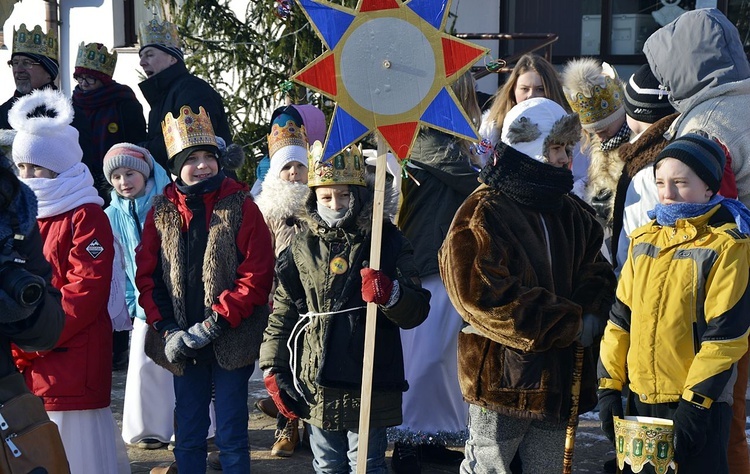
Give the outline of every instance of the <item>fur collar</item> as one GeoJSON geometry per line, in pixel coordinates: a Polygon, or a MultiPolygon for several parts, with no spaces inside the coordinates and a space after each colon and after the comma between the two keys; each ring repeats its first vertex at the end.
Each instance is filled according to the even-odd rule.
{"type": "Polygon", "coordinates": [[[255,200],[255,202],[264,216],[268,220],[274,220],[285,219],[292,216],[302,217],[305,212],[305,203],[308,197],[311,193],[310,188],[303,184],[294,184],[283,180],[277,177],[266,176],[262,184],[262,190],[255,200]]]}
{"type": "MultiPolygon", "coordinates": [[[[365,178],[367,187],[349,186],[352,191],[349,209],[340,227],[357,233],[363,236],[369,236],[372,231],[372,223],[374,187],[374,174],[368,173],[365,178]]],[[[331,229],[328,225],[319,215],[317,211],[317,200],[316,195],[313,190],[308,196],[305,205],[306,214],[303,219],[314,233],[324,233],[338,229],[331,229]]],[[[389,222],[396,215],[398,203],[398,191],[386,183],[384,208],[383,213],[385,222],[389,222]]]]}
{"type": "Polygon", "coordinates": [[[666,145],[668,142],[664,136],[674,120],[680,115],[676,113],[671,115],[664,117],[656,122],[641,134],[635,142],[622,145],[619,150],[620,159],[625,162],[625,171],[631,179],[643,168],[654,161],[656,157],[666,145]]]}

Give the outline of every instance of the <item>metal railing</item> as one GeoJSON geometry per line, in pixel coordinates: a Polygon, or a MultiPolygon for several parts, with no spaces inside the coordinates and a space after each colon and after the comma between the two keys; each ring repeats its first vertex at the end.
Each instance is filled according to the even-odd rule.
{"type": "Polygon", "coordinates": [[[504,63],[502,66],[491,69],[485,66],[476,66],[472,68],[474,78],[478,80],[492,73],[508,73],[512,71],[512,67],[519,58],[525,54],[532,53],[544,49],[543,57],[551,62],[552,52],[552,44],[558,40],[558,35],[551,33],[459,33],[455,35],[458,38],[469,40],[495,40],[500,41],[523,40],[540,40],[539,42],[521,52],[499,59],[504,63]]]}

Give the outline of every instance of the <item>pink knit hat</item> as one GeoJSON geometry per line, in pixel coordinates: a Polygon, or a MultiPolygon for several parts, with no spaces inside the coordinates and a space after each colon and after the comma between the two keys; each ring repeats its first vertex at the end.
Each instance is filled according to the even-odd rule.
{"type": "Polygon", "coordinates": [[[112,146],[105,155],[103,161],[103,171],[106,179],[111,185],[111,175],[114,170],[121,167],[129,168],[139,172],[144,175],[145,179],[148,179],[153,168],[153,160],[152,156],[148,150],[139,146],[128,143],[120,143],[112,146]]]}

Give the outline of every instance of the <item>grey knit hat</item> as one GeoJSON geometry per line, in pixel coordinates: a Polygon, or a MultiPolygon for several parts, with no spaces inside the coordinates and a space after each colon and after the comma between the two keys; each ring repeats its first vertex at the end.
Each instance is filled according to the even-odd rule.
{"type": "Polygon", "coordinates": [[[118,168],[123,167],[129,168],[142,173],[147,181],[153,168],[153,160],[152,156],[148,150],[139,146],[129,143],[120,143],[112,146],[103,159],[103,171],[106,179],[111,184],[111,173],[118,168]]]}

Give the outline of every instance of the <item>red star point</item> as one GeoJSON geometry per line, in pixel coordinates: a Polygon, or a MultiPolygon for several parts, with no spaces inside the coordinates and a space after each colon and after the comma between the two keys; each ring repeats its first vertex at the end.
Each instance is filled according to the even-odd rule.
{"type": "Polygon", "coordinates": [[[396,0],[363,0],[361,5],[359,9],[360,12],[366,12],[393,9],[400,8],[396,0]]]}
{"type": "Polygon", "coordinates": [[[450,77],[467,65],[472,64],[479,58],[485,54],[486,50],[473,45],[447,37],[442,37],[442,43],[446,78],[450,77]]]}

